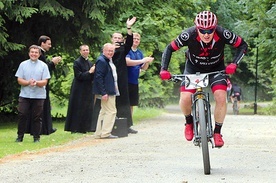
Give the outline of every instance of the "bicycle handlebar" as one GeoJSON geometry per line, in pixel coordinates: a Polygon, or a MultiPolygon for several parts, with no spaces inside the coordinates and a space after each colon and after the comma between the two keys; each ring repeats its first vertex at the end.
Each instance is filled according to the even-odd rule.
{"type": "Polygon", "coordinates": [[[171,79],[170,80],[174,82],[182,81],[183,79],[183,77],[184,79],[186,75],[197,75],[204,74],[209,75],[216,74],[227,75],[225,72],[225,70],[220,70],[222,71],[216,71],[207,73],[203,73],[197,72],[194,74],[181,74],[171,75],[171,79]]]}

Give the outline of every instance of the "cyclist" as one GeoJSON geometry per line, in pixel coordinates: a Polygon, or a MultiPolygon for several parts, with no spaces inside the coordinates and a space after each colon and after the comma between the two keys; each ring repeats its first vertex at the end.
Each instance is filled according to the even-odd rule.
{"type": "Polygon", "coordinates": [[[239,110],[240,106],[240,103],[242,92],[241,88],[237,84],[233,84],[230,94],[231,98],[231,102],[234,103],[234,99],[236,96],[237,100],[237,105],[239,110]]]}
{"type": "MultiPolygon", "coordinates": [[[[162,58],[160,76],[162,80],[167,80],[171,78],[171,74],[168,70],[169,63],[173,52],[178,50],[182,47],[187,46],[188,50],[186,53],[186,60],[184,74],[194,74],[198,72],[204,73],[224,70],[228,74],[234,74],[239,63],[243,57],[247,50],[248,45],[241,37],[230,31],[218,25],[217,24],[217,18],[215,14],[209,11],[204,11],[199,13],[198,13],[194,20],[195,26],[189,28],[185,30],[174,40],[169,44],[168,44],[163,53],[162,58]],[[236,48],[236,53],[232,61],[232,63],[225,67],[224,60],[224,50],[225,44],[231,45],[232,47],[236,48]]],[[[215,122],[214,137],[215,147],[222,147],[224,144],[221,134],[221,129],[226,113],[226,98],[227,94],[226,90],[227,86],[226,76],[218,75],[210,75],[210,85],[214,95],[215,103],[214,116],[215,122]]],[[[180,91],[181,91],[179,105],[186,119],[185,130],[185,137],[188,141],[192,140],[194,135],[193,130],[193,119],[191,115],[191,95],[196,91],[186,89],[185,86],[181,86],[180,91]]]]}

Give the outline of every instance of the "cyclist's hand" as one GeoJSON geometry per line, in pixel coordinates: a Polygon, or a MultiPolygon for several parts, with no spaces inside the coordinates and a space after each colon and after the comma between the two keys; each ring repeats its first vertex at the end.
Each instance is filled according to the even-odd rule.
{"type": "Polygon", "coordinates": [[[236,72],[237,64],[232,63],[228,65],[225,70],[226,74],[234,74],[236,72]]]}
{"type": "Polygon", "coordinates": [[[161,70],[160,73],[160,78],[163,80],[169,80],[171,77],[171,75],[169,71],[165,70],[161,70]]]}

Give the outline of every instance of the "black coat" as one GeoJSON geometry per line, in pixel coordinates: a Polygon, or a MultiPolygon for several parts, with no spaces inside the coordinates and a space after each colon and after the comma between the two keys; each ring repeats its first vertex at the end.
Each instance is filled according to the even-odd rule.
{"type": "Polygon", "coordinates": [[[90,61],[86,60],[82,57],[80,57],[74,61],[74,78],[72,83],[69,102],[65,126],[65,131],[84,133],[88,132],[93,131],[92,122],[93,111],[94,101],[94,95],[92,90],[93,88],[93,80],[94,74],[90,74],[88,70],[92,67],[92,63],[90,61]]]}
{"type": "Polygon", "coordinates": [[[115,66],[116,66],[118,78],[118,86],[120,94],[120,96],[117,96],[116,99],[117,117],[122,118],[127,118],[128,126],[129,127],[133,125],[132,117],[130,107],[129,95],[128,88],[128,71],[126,61],[126,56],[131,49],[133,42],[133,35],[131,35],[127,34],[126,40],[124,46],[120,46],[122,47],[116,49],[113,58],[112,57],[115,66]]]}

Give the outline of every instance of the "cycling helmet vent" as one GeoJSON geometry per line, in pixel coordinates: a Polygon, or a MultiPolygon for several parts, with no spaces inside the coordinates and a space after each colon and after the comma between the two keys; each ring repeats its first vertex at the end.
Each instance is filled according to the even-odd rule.
{"type": "Polygon", "coordinates": [[[216,27],[217,25],[217,19],[215,14],[209,11],[202,11],[204,12],[200,12],[196,17],[194,22],[197,28],[200,29],[212,29],[216,27]]]}

